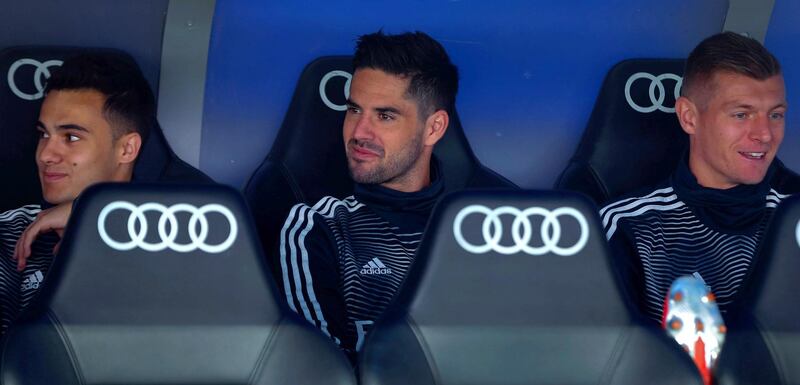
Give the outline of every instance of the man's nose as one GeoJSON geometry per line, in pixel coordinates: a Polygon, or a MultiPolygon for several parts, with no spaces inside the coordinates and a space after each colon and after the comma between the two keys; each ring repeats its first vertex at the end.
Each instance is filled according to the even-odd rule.
{"type": "Polygon", "coordinates": [[[40,162],[46,164],[52,164],[60,162],[62,158],[61,152],[57,142],[51,138],[48,138],[40,140],[38,150],[38,155],[37,157],[40,162]]]}
{"type": "Polygon", "coordinates": [[[764,143],[768,143],[772,141],[773,137],[772,127],[773,123],[770,119],[769,114],[764,116],[760,116],[756,119],[751,127],[750,132],[750,138],[753,140],[764,143]]]}

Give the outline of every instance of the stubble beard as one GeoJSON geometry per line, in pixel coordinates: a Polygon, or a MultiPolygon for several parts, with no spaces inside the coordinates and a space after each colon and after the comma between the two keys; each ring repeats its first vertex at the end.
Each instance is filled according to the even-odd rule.
{"type": "Polygon", "coordinates": [[[380,158],[377,164],[370,168],[358,170],[359,163],[348,159],[348,167],[351,178],[357,183],[364,184],[383,184],[403,178],[413,167],[421,155],[423,148],[422,144],[423,134],[423,130],[407,145],[405,150],[391,157],[380,158]]]}

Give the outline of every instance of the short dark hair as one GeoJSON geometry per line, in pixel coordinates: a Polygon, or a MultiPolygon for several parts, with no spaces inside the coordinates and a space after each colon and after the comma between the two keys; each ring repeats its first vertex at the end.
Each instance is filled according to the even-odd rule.
{"type": "Polygon", "coordinates": [[[709,37],[699,43],[690,54],[687,60],[684,73],[681,95],[685,96],[695,88],[706,84],[716,72],[730,72],[750,77],[759,80],[764,80],[781,73],[781,68],[777,59],[760,43],[756,40],[733,32],[723,32],[709,37]]]}
{"type": "Polygon", "coordinates": [[[116,52],[95,52],[80,54],[67,58],[60,67],[54,70],[52,76],[47,82],[45,93],[60,90],[97,90],[105,96],[104,113],[112,128],[112,134],[114,139],[131,132],[137,132],[145,140],[156,120],[156,108],[154,94],[139,68],[131,58],[124,54],[116,52]]]}
{"type": "Polygon", "coordinates": [[[453,110],[458,89],[458,70],[452,63],[443,46],[428,35],[419,31],[387,36],[381,31],[360,36],[357,43],[353,63],[354,70],[369,68],[380,70],[390,74],[411,78],[407,93],[418,102],[420,116],[427,116],[437,110],[443,109],[449,111],[453,110]]]}

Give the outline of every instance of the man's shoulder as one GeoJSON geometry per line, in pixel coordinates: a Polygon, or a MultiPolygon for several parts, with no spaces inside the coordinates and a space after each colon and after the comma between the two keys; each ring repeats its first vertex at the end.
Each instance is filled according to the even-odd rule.
{"type": "Polygon", "coordinates": [[[0,223],[17,222],[25,222],[29,223],[32,222],[41,210],[41,206],[37,204],[30,204],[14,209],[10,210],[0,213],[0,223]]]}
{"type": "Polygon", "coordinates": [[[365,206],[352,195],[342,199],[330,196],[325,196],[319,200],[316,204],[311,205],[307,203],[297,203],[291,208],[284,224],[284,231],[288,228],[303,228],[308,227],[309,229],[319,223],[322,223],[328,226],[334,225],[337,219],[342,219],[341,217],[352,213],[365,206]]]}
{"type": "Polygon", "coordinates": [[[353,212],[364,206],[364,204],[360,202],[352,195],[342,199],[330,196],[325,196],[312,206],[307,203],[297,203],[291,210],[291,212],[300,211],[310,212],[317,215],[328,218],[335,216],[343,211],[336,210],[340,208],[346,210],[342,212],[353,212]]]}
{"type": "Polygon", "coordinates": [[[669,181],[665,180],[660,183],[622,196],[613,200],[601,208],[599,212],[602,224],[606,233],[607,239],[611,238],[617,229],[621,221],[628,220],[637,220],[642,219],[646,220],[651,214],[676,209],[685,205],[678,197],[669,181]]]}

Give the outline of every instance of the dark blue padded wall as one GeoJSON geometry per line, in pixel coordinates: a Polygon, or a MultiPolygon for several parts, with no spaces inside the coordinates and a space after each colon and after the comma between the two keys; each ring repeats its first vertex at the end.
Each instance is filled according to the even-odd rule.
{"type": "Polygon", "coordinates": [[[220,182],[241,186],[269,151],[301,70],[311,60],[322,55],[351,54],[357,35],[381,29],[393,33],[416,29],[426,31],[444,44],[461,71],[461,89],[457,104],[465,131],[480,161],[524,187],[549,188],[574,151],[586,123],[603,78],[612,65],[628,57],[684,57],[703,37],[721,31],[728,4],[728,0],[692,1],[631,0],[576,2],[550,2],[519,0],[500,2],[469,2],[447,1],[402,3],[347,0],[332,2],[318,0],[296,3],[242,0],[217,2],[210,45],[201,146],[201,169],[220,182]]]}
{"type": "Polygon", "coordinates": [[[800,76],[800,51],[798,51],[798,43],[800,39],[800,26],[797,22],[800,11],[800,2],[793,0],[776,0],[764,44],[778,59],[783,67],[784,77],[786,83],[787,99],[789,103],[784,140],[778,155],[790,169],[796,171],[800,170],[800,152],[796,150],[800,145],[800,132],[797,132],[800,121],[800,76]]]}

